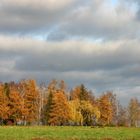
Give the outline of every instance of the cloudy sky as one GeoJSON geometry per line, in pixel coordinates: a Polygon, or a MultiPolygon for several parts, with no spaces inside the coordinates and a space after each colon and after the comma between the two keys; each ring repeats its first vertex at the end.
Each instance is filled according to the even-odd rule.
{"type": "Polygon", "coordinates": [[[13,80],[17,81],[26,78],[34,78],[39,82],[47,82],[53,79],[64,79],[69,86],[69,88],[81,83],[84,83],[88,88],[93,90],[96,94],[108,90],[114,90],[116,93],[123,101],[132,97],[136,97],[140,99],[140,0],[58,0],[1,0],[0,3],[0,80],[4,82],[13,80]]]}

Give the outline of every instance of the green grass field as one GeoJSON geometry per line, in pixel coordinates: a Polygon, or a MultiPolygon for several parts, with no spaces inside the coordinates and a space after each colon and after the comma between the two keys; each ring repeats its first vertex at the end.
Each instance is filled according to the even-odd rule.
{"type": "Polygon", "coordinates": [[[0,140],[102,140],[100,139],[109,140],[140,140],[140,128],[112,128],[100,128],[82,127],[40,127],[22,127],[8,126],[2,127],[1,125],[0,130],[0,140]]]}

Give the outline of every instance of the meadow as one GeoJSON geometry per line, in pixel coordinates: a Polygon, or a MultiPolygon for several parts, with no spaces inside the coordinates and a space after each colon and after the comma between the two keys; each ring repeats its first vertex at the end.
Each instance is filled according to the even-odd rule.
{"type": "Polygon", "coordinates": [[[0,140],[140,140],[140,128],[133,128],[115,127],[96,128],[86,127],[50,127],[44,126],[39,127],[37,126],[31,127],[5,126],[1,126],[0,129],[0,140]]]}

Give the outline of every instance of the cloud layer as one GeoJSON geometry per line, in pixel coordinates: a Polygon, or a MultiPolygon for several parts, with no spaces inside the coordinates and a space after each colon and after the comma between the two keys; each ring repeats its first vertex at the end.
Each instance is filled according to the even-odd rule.
{"type": "Polygon", "coordinates": [[[58,1],[54,0],[19,0],[2,0],[0,3],[0,28],[0,81],[18,80],[25,78],[35,78],[39,82],[44,81],[48,81],[54,78],[57,79],[64,79],[68,84],[71,87],[76,84],[83,83],[91,89],[95,89],[99,92],[106,90],[115,90],[122,99],[128,99],[133,96],[140,98],[138,94],[140,91],[140,45],[140,19],[139,15],[140,11],[140,2],[137,0],[133,1],[119,0],[86,0],[88,1],[80,0],[62,0],[58,1]]]}

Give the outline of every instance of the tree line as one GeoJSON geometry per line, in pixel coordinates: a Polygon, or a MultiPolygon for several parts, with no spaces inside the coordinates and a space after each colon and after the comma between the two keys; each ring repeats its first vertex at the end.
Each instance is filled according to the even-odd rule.
{"type": "Polygon", "coordinates": [[[129,102],[128,107],[123,107],[119,102],[115,94],[111,91],[104,92],[100,97],[95,97],[93,93],[89,90],[82,84],[75,87],[69,91],[67,90],[65,82],[63,81],[52,80],[48,85],[42,84],[39,86],[37,85],[35,80],[22,80],[17,83],[13,82],[5,83],[0,83],[0,125],[40,125],[63,126],[67,125],[90,126],[133,126],[137,127],[140,126],[140,103],[137,98],[132,98],[129,102]]]}

